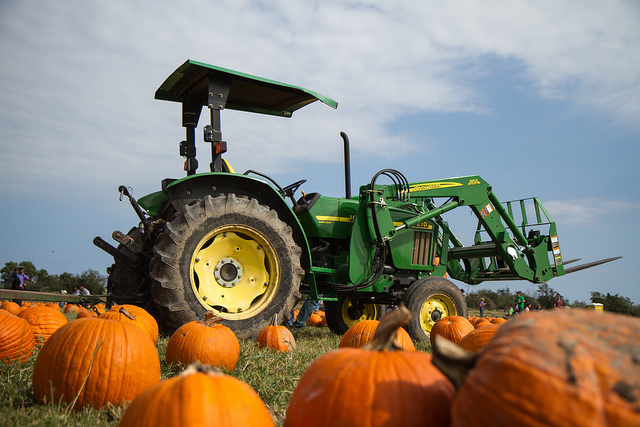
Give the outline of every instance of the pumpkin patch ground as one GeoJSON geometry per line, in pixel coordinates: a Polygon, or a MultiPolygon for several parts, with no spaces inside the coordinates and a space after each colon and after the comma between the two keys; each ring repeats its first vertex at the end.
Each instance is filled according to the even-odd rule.
{"type": "MultiPolygon", "coordinates": [[[[578,326],[572,336],[568,331],[556,331],[566,344],[547,348],[564,355],[564,361],[571,360],[573,376],[566,377],[559,384],[565,388],[554,392],[559,405],[565,406],[564,419],[579,412],[575,409],[568,410],[567,403],[582,393],[586,395],[597,390],[583,382],[589,366],[594,368],[608,397],[615,396],[615,409],[634,404],[639,386],[635,380],[640,361],[636,331],[639,319],[629,318],[634,325],[626,325],[616,317],[614,321],[598,326],[578,326]],[[606,341],[628,352],[635,363],[627,364],[628,360],[616,359],[610,354],[598,354],[598,358],[610,358],[611,363],[605,366],[584,356],[582,338],[599,344],[606,325],[614,327],[606,335],[606,341]],[[580,392],[571,389],[571,381],[583,385],[580,392]],[[614,366],[620,366],[626,374],[620,378],[614,366]],[[574,354],[569,360],[566,354],[574,354]]],[[[338,349],[341,337],[330,332],[328,328],[309,327],[292,331],[296,342],[295,350],[286,352],[274,351],[269,348],[261,348],[252,340],[239,340],[239,356],[233,371],[224,373],[239,380],[255,391],[268,410],[276,426],[284,426],[292,395],[305,371],[318,359],[338,349]]],[[[24,356],[24,363],[0,364],[0,419],[3,425],[36,425],[117,426],[128,406],[107,405],[100,409],[87,407],[73,411],[71,403],[39,404],[33,392],[34,365],[42,349],[34,346],[31,355],[24,356]]],[[[451,425],[465,425],[464,408],[469,405],[458,399],[469,399],[474,402],[482,402],[483,411],[488,411],[483,425],[500,425],[502,414],[510,414],[509,406],[517,406],[531,398],[520,394],[523,389],[535,391],[545,387],[525,387],[531,381],[512,373],[516,386],[504,387],[505,376],[501,380],[481,378],[480,371],[473,375],[468,371],[469,384],[479,390],[458,391],[451,404],[451,425]],[[498,389],[494,390],[487,385],[493,382],[498,389]],[[474,395],[472,391],[480,392],[480,396],[474,395]]],[[[487,349],[504,347],[492,342],[510,330],[519,330],[523,335],[529,323],[529,339],[538,340],[549,324],[536,330],[529,322],[519,326],[522,319],[510,320],[494,329],[492,339],[483,344],[487,349]]],[[[154,349],[160,368],[160,381],[175,378],[181,374],[182,368],[176,370],[176,363],[166,363],[165,356],[170,336],[161,332],[154,349]]],[[[517,339],[509,339],[504,348],[522,348],[516,354],[533,370],[537,363],[543,363],[548,357],[533,356],[533,347],[522,346],[517,339]],[[537,357],[539,362],[532,362],[537,357]]],[[[497,364],[499,360],[509,360],[497,354],[491,358],[477,357],[473,369],[482,368],[490,362],[497,364]]],[[[415,343],[415,352],[432,352],[428,342],[415,343]]],[[[77,312],[65,314],[70,323],[74,323],[77,312]]],[[[578,425],[597,425],[583,417],[578,425]]],[[[637,410],[622,412],[626,416],[637,416],[637,410]]],[[[544,383],[551,374],[547,373],[538,382],[544,383]]],[[[525,410],[536,405],[532,404],[523,405],[525,410]]],[[[523,421],[516,425],[535,425],[523,421]]],[[[597,414],[592,409],[583,414],[597,414]]],[[[623,423],[634,418],[621,418],[623,423]]],[[[593,420],[603,421],[594,415],[593,420]]]]}

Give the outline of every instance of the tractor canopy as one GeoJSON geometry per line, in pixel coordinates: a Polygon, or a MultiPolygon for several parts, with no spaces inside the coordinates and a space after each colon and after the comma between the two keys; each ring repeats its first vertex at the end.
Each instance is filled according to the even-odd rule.
{"type": "Polygon", "coordinates": [[[212,102],[216,104],[212,108],[221,109],[231,109],[287,117],[291,117],[294,111],[318,100],[332,107],[337,109],[337,102],[330,98],[313,91],[295,86],[191,60],[187,60],[166,79],[155,93],[155,99],[179,102],[184,102],[188,98],[201,106],[211,106],[212,102]]]}

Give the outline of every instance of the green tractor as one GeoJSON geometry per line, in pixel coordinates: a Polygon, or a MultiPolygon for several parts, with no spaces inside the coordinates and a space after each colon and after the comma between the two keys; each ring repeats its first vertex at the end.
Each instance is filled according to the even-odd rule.
{"type": "Polygon", "coordinates": [[[255,337],[275,316],[285,322],[303,294],[324,301],[327,323],[331,330],[340,334],[362,319],[378,319],[387,310],[404,302],[413,315],[407,329],[413,340],[427,340],[433,324],[443,316],[469,315],[462,291],[446,277],[474,285],[485,281],[522,279],[541,284],[554,277],[602,263],[611,259],[566,269],[561,256],[555,224],[537,198],[500,203],[489,184],[477,175],[410,183],[398,170],[386,169],[375,173],[370,182],[360,187],[358,195],[350,196],[349,138],[341,132],[345,148],[346,197],[330,197],[316,193],[296,194],[304,179],[283,187],[265,174],[252,170],[237,174],[222,156],[228,150],[220,129],[221,110],[235,110],[289,117],[298,109],[317,100],[337,109],[335,100],[306,89],[194,61],[188,60],[170,75],[155,93],[156,99],[182,103],[182,121],[187,138],[180,143],[180,155],[185,158],[186,177],[162,180],[161,190],[136,200],[124,185],[119,188],[121,198],[128,198],[141,222],[127,233],[113,232],[116,248],[97,236],[93,242],[114,257],[111,276],[113,296],[131,298],[154,314],[162,325],[172,328],[203,317],[206,311],[214,311],[241,339],[255,337]],[[444,216],[449,211],[467,205],[479,220],[473,246],[464,246],[451,230],[444,216]],[[208,172],[197,172],[195,133],[203,105],[209,108],[210,123],[203,128],[204,140],[211,145],[212,157],[208,172]]]}

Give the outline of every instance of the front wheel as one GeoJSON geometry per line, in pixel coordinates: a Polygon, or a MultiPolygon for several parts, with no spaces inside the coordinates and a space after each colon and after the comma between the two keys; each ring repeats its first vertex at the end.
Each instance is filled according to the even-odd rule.
{"type": "Polygon", "coordinates": [[[332,332],[340,335],[345,333],[354,324],[363,320],[379,320],[384,314],[387,308],[383,305],[363,302],[355,300],[352,301],[350,297],[340,297],[338,301],[326,301],[324,302],[327,325],[332,332]]]}
{"type": "Polygon", "coordinates": [[[203,319],[205,312],[210,311],[223,318],[223,323],[234,331],[239,339],[254,338],[269,322],[274,315],[283,320],[300,298],[299,286],[304,273],[300,265],[300,249],[293,240],[291,228],[279,219],[275,211],[258,203],[255,199],[239,198],[232,194],[199,199],[186,206],[182,213],[166,224],[164,232],[159,236],[154,247],[154,256],[150,264],[150,273],[154,281],[152,292],[154,300],[161,309],[168,325],[176,328],[189,321],[203,319]]]}
{"type": "Polygon", "coordinates": [[[416,341],[429,341],[431,329],[436,322],[442,318],[454,315],[468,317],[468,311],[466,302],[460,289],[447,279],[440,277],[433,276],[420,279],[411,284],[405,293],[403,299],[412,316],[409,322],[405,327],[412,339],[416,341]]]}

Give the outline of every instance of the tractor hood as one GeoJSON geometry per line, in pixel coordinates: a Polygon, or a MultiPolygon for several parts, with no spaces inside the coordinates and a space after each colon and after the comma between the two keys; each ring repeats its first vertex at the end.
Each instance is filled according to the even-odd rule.
{"type": "Polygon", "coordinates": [[[184,102],[187,96],[197,99],[203,107],[209,103],[209,80],[225,82],[228,89],[228,94],[225,98],[222,108],[288,117],[296,110],[318,100],[332,107],[337,109],[337,102],[330,98],[310,90],[279,82],[191,60],[187,60],[167,78],[155,93],[155,99],[179,102],[184,102]]]}

